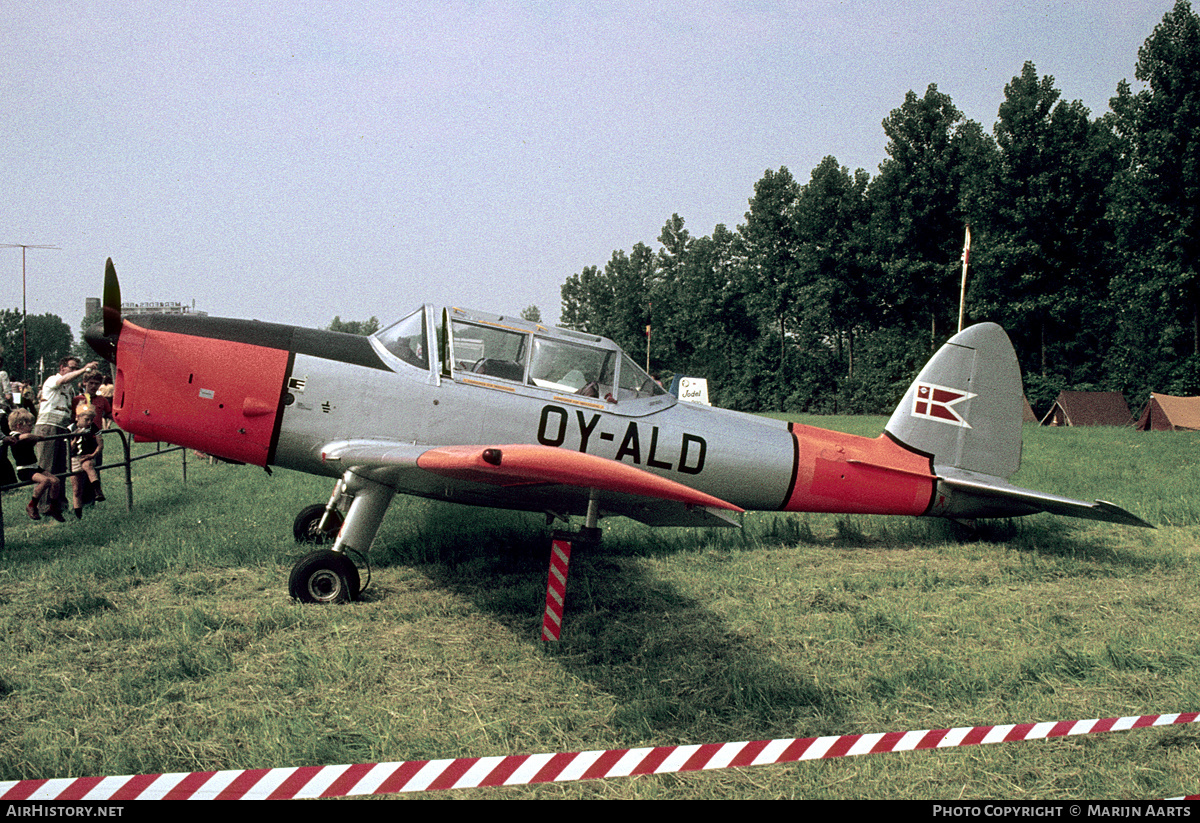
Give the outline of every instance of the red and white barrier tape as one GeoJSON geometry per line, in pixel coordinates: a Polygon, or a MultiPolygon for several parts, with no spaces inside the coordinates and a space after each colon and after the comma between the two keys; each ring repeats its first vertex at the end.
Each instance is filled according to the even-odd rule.
{"type": "Polygon", "coordinates": [[[70,778],[0,782],[0,800],[28,800],[273,799],[314,798],[559,782],[647,774],[658,774],[772,764],[890,752],[977,745],[1109,732],[1199,722],[1200,712],[1193,712],[1065,722],[1052,722],[746,742],[544,754],[311,767],[160,774],[114,777],[70,778]]]}

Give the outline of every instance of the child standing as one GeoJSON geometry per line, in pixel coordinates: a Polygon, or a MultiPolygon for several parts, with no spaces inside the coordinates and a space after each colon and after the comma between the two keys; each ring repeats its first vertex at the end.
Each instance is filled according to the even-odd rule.
{"type": "Polygon", "coordinates": [[[71,460],[74,512],[77,519],[82,519],[82,513],[85,477],[94,492],[96,501],[104,501],[105,498],[101,490],[99,476],[96,466],[102,454],[102,443],[93,407],[86,405],[79,405],[76,409],[76,421],[70,430],[72,434],[69,440],[71,460]]]}

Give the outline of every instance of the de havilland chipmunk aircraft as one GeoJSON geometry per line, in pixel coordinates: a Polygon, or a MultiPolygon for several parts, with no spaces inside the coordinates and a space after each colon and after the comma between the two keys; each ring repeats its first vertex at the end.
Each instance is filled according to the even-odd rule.
{"type": "Polygon", "coordinates": [[[329,503],[305,507],[294,523],[296,539],[334,542],[302,558],[291,571],[290,594],[303,602],[339,602],[357,597],[360,580],[348,553],[366,553],[396,492],[469,504],[587,518],[575,541],[598,542],[598,517],[620,515],[661,527],[739,525],[734,515],[749,510],[910,515],[968,520],[1045,512],[1135,526],[1150,524],[1111,503],[1078,501],[1012,486],[1007,480],[1020,464],[1023,392],[1019,365],[1005,331],[986,322],[959,332],[939,350],[915,379],[878,438],[871,439],[676,400],[609,339],[504,316],[426,305],[369,337],[264,322],[185,315],[121,317],[119,283],[109,259],[104,283],[104,319],[85,334],[91,347],[115,364],[114,419],[140,440],[169,442],[232,461],[300,470],[337,479],[329,503]]]}

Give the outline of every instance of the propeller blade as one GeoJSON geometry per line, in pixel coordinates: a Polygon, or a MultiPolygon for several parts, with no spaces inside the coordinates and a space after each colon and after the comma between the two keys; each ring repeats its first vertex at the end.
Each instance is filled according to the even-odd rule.
{"type": "Polygon", "coordinates": [[[112,260],[108,258],[106,263],[103,293],[103,328],[105,336],[116,336],[121,330],[121,296],[119,283],[112,260]]]}
{"type": "Polygon", "coordinates": [[[122,328],[120,287],[112,260],[109,258],[106,263],[103,293],[103,321],[94,324],[84,332],[84,338],[90,347],[107,360],[115,363],[117,344],[122,328]]]}

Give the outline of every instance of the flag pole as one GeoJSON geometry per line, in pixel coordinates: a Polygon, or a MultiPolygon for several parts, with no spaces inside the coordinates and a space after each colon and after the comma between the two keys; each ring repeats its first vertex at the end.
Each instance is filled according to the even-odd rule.
{"type": "Polygon", "coordinates": [[[646,344],[646,370],[647,374],[650,374],[650,345],[652,317],[652,302],[648,302],[648,307],[647,324],[645,328],[646,344]]]}
{"type": "Polygon", "coordinates": [[[962,268],[958,325],[958,331],[962,331],[964,322],[965,308],[965,299],[967,283],[967,276],[971,237],[969,223],[965,230],[964,246],[962,256],[962,268]]]}

